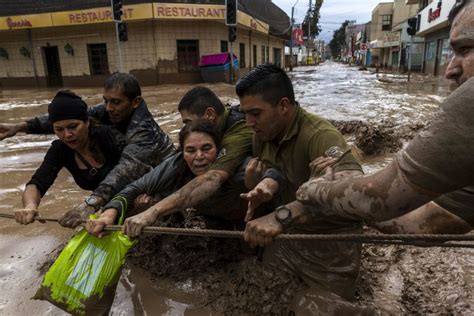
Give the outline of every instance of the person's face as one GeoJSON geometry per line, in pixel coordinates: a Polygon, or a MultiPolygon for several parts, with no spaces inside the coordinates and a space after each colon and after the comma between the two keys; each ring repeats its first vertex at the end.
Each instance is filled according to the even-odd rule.
{"type": "Polygon", "coordinates": [[[245,96],[240,98],[241,110],[246,114],[246,123],[248,127],[252,128],[257,138],[263,141],[268,141],[279,140],[286,127],[285,119],[284,119],[288,111],[288,99],[284,98],[275,106],[267,102],[260,96],[256,95],[257,96],[245,96]]]}
{"type": "Polygon", "coordinates": [[[192,113],[186,110],[182,110],[180,113],[182,120],[183,124],[187,124],[192,122],[196,120],[203,119],[214,125],[217,123],[217,114],[213,108],[212,107],[208,107],[202,116],[198,115],[199,114],[192,113]]]}
{"type": "Polygon", "coordinates": [[[103,93],[103,97],[106,107],[106,111],[108,112],[111,122],[115,124],[119,123],[128,119],[132,115],[133,111],[137,108],[141,101],[141,97],[138,97],[131,101],[123,94],[122,89],[118,88],[112,88],[110,89],[104,89],[103,93]]]}
{"type": "Polygon", "coordinates": [[[191,132],[184,141],[183,148],[183,158],[193,174],[197,176],[204,174],[207,171],[209,164],[215,161],[217,156],[217,149],[216,145],[211,136],[205,133],[197,132],[191,132]]]}
{"type": "Polygon", "coordinates": [[[474,76],[474,5],[470,5],[462,10],[454,20],[453,23],[450,34],[450,42],[453,49],[454,55],[449,64],[446,71],[446,78],[451,79],[456,81],[459,86],[470,78],[474,76]]]}
{"type": "Polygon", "coordinates": [[[60,140],[72,149],[76,149],[82,147],[87,144],[88,140],[88,129],[89,125],[88,121],[72,119],[58,121],[53,123],[53,128],[55,133],[60,140]]]}

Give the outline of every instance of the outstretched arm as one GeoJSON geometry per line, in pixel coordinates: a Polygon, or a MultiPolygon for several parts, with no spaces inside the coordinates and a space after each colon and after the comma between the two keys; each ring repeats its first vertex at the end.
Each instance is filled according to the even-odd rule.
{"type": "Polygon", "coordinates": [[[123,229],[124,233],[131,237],[135,237],[141,234],[143,227],[152,225],[159,217],[170,214],[180,210],[192,207],[201,203],[208,199],[214,194],[215,194],[224,182],[229,178],[229,174],[227,172],[219,170],[210,170],[204,174],[195,178],[189,182],[179,190],[159,202],[144,212],[125,220],[124,228],[123,229]]]}
{"type": "Polygon", "coordinates": [[[0,140],[15,136],[18,132],[26,132],[27,128],[27,124],[26,122],[22,122],[20,123],[14,124],[6,123],[0,124],[0,140]]]}
{"type": "Polygon", "coordinates": [[[371,225],[373,227],[384,233],[395,234],[463,234],[470,231],[474,228],[467,222],[446,209],[433,202],[430,202],[411,212],[401,217],[371,225]]]}
{"type": "Polygon", "coordinates": [[[354,178],[345,178],[335,182],[326,180],[322,178],[313,179],[303,184],[297,192],[297,199],[303,203],[318,206],[325,215],[335,215],[350,219],[366,221],[370,223],[383,221],[401,216],[413,210],[435,198],[439,194],[421,189],[410,182],[403,174],[395,160],[385,168],[371,175],[354,178]]]}
{"type": "Polygon", "coordinates": [[[39,214],[37,210],[41,200],[41,194],[36,185],[34,184],[28,184],[25,189],[22,196],[23,209],[14,211],[15,220],[19,223],[25,225],[34,222],[34,217],[39,214]]]}

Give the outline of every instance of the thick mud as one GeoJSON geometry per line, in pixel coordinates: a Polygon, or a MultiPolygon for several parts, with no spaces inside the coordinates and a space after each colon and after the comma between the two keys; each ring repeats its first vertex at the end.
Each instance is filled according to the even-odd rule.
{"type": "MultiPolygon", "coordinates": [[[[197,315],[288,314],[288,307],[296,291],[304,286],[299,279],[267,270],[259,260],[259,251],[250,250],[242,241],[233,239],[163,236],[145,236],[129,254],[110,315],[154,314],[173,315],[197,315]]],[[[291,74],[295,87],[296,96],[302,107],[331,120],[360,152],[366,173],[374,172],[389,163],[396,152],[436,115],[440,103],[452,87],[441,79],[413,76],[409,85],[403,76],[387,74],[377,74],[334,63],[326,63],[316,67],[301,67],[291,74]]],[[[364,246],[362,265],[357,290],[357,304],[370,314],[473,314],[474,304],[473,293],[474,251],[469,249],[423,248],[392,246],[364,246]]],[[[0,315],[65,315],[62,311],[46,302],[28,300],[38,289],[42,276],[73,232],[51,223],[20,226],[10,220],[0,219],[0,315]]],[[[0,143],[0,211],[8,213],[21,206],[21,191],[34,170],[38,167],[53,136],[20,135],[0,143]]],[[[181,124],[176,108],[180,98],[192,85],[144,87],[143,93],[157,121],[175,140],[181,124]]],[[[48,100],[55,94],[53,90],[35,91],[2,91],[0,98],[1,122],[16,122],[46,112],[48,100]]],[[[67,172],[62,172],[41,203],[41,211],[55,218],[80,202],[87,193],[78,189],[67,172]]],[[[186,227],[212,227],[216,224],[186,211],[182,216],[168,219],[159,225],[186,227]]],[[[225,84],[209,85],[225,103],[237,104],[233,86],[225,84]]],[[[75,89],[91,105],[101,101],[101,89],[75,89]]]]}

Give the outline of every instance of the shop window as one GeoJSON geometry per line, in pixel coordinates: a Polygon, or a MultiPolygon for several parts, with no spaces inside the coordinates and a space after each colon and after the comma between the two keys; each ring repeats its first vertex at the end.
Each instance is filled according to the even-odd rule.
{"type": "Polygon", "coordinates": [[[392,28],[392,15],[382,15],[382,31],[390,31],[392,28]]]}
{"type": "Polygon", "coordinates": [[[89,44],[87,45],[90,70],[91,75],[100,75],[109,74],[109,68],[107,52],[107,48],[105,42],[100,44],[89,44]]]}
{"type": "Polygon", "coordinates": [[[228,52],[228,41],[221,41],[220,48],[221,46],[221,51],[222,53],[227,52],[228,52]]]}
{"type": "Polygon", "coordinates": [[[265,51],[266,53],[265,46],[261,46],[261,63],[264,64],[266,59],[265,56],[265,51]]]}
{"type": "Polygon", "coordinates": [[[253,67],[256,67],[257,65],[257,45],[253,45],[253,67]]]}
{"type": "Polygon", "coordinates": [[[430,62],[430,63],[434,62],[434,61],[436,57],[436,41],[432,41],[427,43],[426,44],[426,57],[425,55],[426,62],[430,62]]]}
{"type": "Polygon", "coordinates": [[[240,43],[239,46],[239,56],[240,68],[245,68],[246,66],[245,48],[245,44],[244,43],[240,43]]]}
{"type": "Polygon", "coordinates": [[[446,66],[450,61],[452,59],[453,53],[452,49],[449,42],[449,39],[443,39],[442,42],[443,40],[441,51],[441,56],[440,65],[442,66],[446,66]]]}
{"type": "Polygon", "coordinates": [[[281,49],[273,48],[274,62],[274,64],[280,67],[281,67],[281,49]]]}
{"type": "Polygon", "coordinates": [[[269,63],[270,61],[269,46],[267,46],[266,49],[266,62],[269,63]]]}
{"type": "Polygon", "coordinates": [[[199,40],[178,40],[177,43],[178,67],[178,72],[192,72],[199,71],[198,63],[199,63],[199,40]]]}

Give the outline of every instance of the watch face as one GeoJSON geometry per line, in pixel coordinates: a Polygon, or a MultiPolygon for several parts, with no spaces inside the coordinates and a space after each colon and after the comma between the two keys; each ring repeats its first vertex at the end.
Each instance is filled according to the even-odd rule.
{"type": "Polygon", "coordinates": [[[91,206],[95,206],[97,203],[97,198],[93,197],[95,196],[90,196],[85,200],[86,204],[87,204],[91,206]]]}
{"type": "Polygon", "coordinates": [[[286,206],[282,206],[277,209],[276,215],[277,219],[281,220],[285,220],[289,218],[290,214],[290,211],[286,206]]]}

